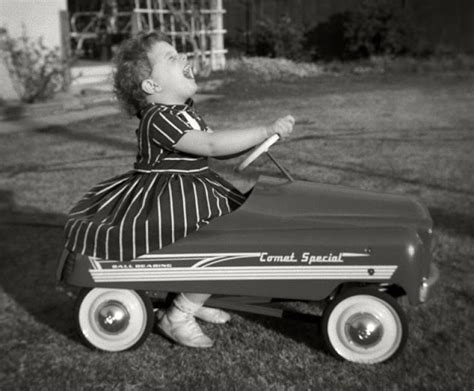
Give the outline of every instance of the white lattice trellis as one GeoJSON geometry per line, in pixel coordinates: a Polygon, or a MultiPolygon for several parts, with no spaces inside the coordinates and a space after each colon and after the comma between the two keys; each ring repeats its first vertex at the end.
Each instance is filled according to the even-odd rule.
{"type": "Polygon", "coordinates": [[[170,36],[173,44],[179,52],[183,52],[193,59],[195,67],[198,72],[205,73],[215,70],[223,69],[225,65],[224,35],[226,31],[223,27],[223,16],[225,12],[222,5],[222,0],[135,0],[134,19],[134,30],[161,30],[170,36]]]}

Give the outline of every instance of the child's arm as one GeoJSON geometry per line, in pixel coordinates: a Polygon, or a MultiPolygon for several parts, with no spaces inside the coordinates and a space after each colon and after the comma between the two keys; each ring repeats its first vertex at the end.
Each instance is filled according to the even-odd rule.
{"type": "MultiPolygon", "coordinates": [[[[229,155],[225,155],[213,156],[215,159],[220,160],[227,160],[231,159],[244,155],[253,149],[253,147],[251,147],[242,151],[236,152],[238,153],[233,153],[229,155]]],[[[213,132],[210,128],[209,130],[208,128],[207,133],[213,133],[213,132]]]]}
{"type": "Polygon", "coordinates": [[[231,159],[244,155],[248,152],[252,150],[252,148],[249,148],[242,151],[228,155],[224,155],[214,156],[213,157],[218,160],[226,160],[231,159]]]}
{"type": "Polygon", "coordinates": [[[246,150],[262,142],[269,137],[277,133],[283,138],[287,137],[292,132],[295,119],[290,115],[276,120],[272,125],[231,131],[221,131],[213,133],[208,133],[196,130],[189,131],[177,142],[174,148],[185,153],[202,156],[222,156],[235,154],[246,150]]]}

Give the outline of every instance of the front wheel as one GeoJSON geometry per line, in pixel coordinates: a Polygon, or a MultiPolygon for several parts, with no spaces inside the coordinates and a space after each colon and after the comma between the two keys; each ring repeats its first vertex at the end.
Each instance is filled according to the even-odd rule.
{"type": "Polygon", "coordinates": [[[365,364],[375,364],[391,359],[401,352],[406,342],[408,334],[408,326],[405,314],[395,299],[387,294],[372,288],[358,288],[349,291],[334,299],[324,311],[322,321],[322,329],[324,340],[330,352],[337,357],[353,362],[365,364]]]}
{"type": "Polygon", "coordinates": [[[81,337],[87,345],[103,351],[116,352],[135,348],[143,343],[151,331],[153,324],[153,308],[149,298],[144,293],[137,291],[122,289],[92,288],[94,289],[83,289],[80,294],[76,303],[76,324],[81,337]]]}

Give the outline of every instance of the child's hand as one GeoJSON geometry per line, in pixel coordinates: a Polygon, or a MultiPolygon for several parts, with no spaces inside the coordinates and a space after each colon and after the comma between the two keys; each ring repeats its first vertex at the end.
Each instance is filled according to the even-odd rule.
{"type": "Polygon", "coordinates": [[[293,128],[295,121],[294,117],[290,115],[281,118],[274,122],[269,128],[270,128],[269,135],[278,134],[281,138],[285,138],[288,137],[293,130],[293,128]]]}

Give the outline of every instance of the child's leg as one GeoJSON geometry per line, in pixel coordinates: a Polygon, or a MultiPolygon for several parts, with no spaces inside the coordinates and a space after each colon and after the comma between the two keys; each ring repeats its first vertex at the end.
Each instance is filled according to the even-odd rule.
{"type": "Polygon", "coordinates": [[[170,316],[174,317],[175,315],[178,319],[182,318],[183,313],[193,314],[196,317],[210,323],[227,323],[230,319],[230,315],[222,310],[202,306],[209,298],[211,294],[189,293],[181,293],[174,299],[172,308],[175,308],[170,316]]]}
{"type": "Polygon", "coordinates": [[[203,305],[210,296],[209,294],[181,294],[177,295],[169,309],[163,315],[159,321],[158,328],[167,336],[176,342],[189,347],[212,347],[213,341],[206,335],[205,335],[195,320],[195,316],[199,316],[203,319],[217,323],[223,323],[229,319],[222,321],[226,317],[231,317],[223,311],[207,308],[203,309],[203,305]]]}
{"type": "Polygon", "coordinates": [[[173,301],[172,305],[169,308],[159,319],[158,326],[162,333],[174,341],[185,346],[201,348],[212,347],[213,341],[206,335],[205,335],[197,323],[194,316],[197,311],[207,299],[210,295],[190,296],[197,301],[193,302],[180,293],[173,301]]]}
{"type": "Polygon", "coordinates": [[[205,302],[211,295],[209,294],[184,293],[180,293],[175,297],[171,306],[168,312],[168,316],[172,319],[180,320],[188,314],[192,315],[194,316],[198,310],[202,307],[205,302]]]}

